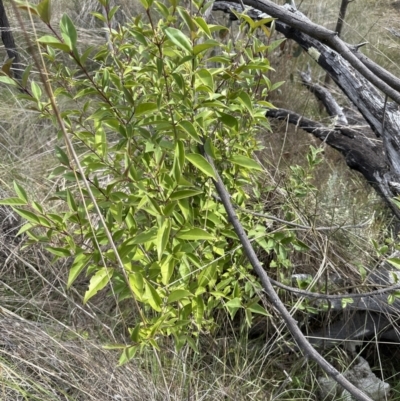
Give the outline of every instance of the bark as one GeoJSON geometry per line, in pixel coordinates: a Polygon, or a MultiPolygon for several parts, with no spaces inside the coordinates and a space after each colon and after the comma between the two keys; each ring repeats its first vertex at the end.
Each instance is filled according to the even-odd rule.
{"type": "Polygon", "coordinates": [[[7,16],[5,8],[2,0],[0,0],[0,22],[1,38],[7,52],[7,54],[10,59],[13,58],[12,69],[11,69],[14,78],[20,80],[22,77],[22,67],[20,63],[19,55],[13,36],[7,16]]]}
{"type": "MultiPolygon", "coordinates": [[[[343,24],[345,17],[348,5],[353,0],[342,0],[341,4],[338,18],[335,30],[338,36],[340,37],[342,32],[343,26],[343,24]]],[[[330,82],[330,77],[328,73],[325,78],[325,85],[328,85],[330,82]]]]}
{"type": "MultiPolygon", "coordinates": [[[[309,91],[315,95],[317,99],[321,102],[330,116],[336,118],[336,125],[341,125],[345,126],[349,124],[346,116],[343,110],[336,101],[330,92],[325,88],[312,82],[311,75],[311,71],[310,66],[306,72],[300,72],[299,74],[301,78],[303,84],[309,91]]],[[[328,73],[325,77],[329,77],[328,73]]],[[[327,83],[326,78],[324,83],[327,83]]]]}

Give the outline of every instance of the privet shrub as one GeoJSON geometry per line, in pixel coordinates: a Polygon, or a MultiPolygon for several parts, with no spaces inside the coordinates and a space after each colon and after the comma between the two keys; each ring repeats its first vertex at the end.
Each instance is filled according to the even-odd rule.
{"type": "MultiPolygon", "coordinates": [[[[269,90],[274,89],[266,75],[271,66],[265,57],[279,42],[272,42],[268,47],[253,35],[260,26],[268,36],[267,20],[255,23],[245,15],[239,37],[224,44],[214,39],[225,27],[206,23],[199,10],[204,1],[194,0],[191,12],[171,0],[169,4],[147,0],[141,0],[144,10],[132,23],[110,31],[111,43],[100,48],[80,49],[74,23],[64,14],[58,31],[51,23],[50,0],[43,0],[37,6],[24,3],[23,8],[38,16],[49,28],[50,34],[38,39],[45,64],[41,67],[44,80],[48,78],[50,85],[29,80],[29,68],[21,82],[13,81],[5,67],[0,81],[19,87],[27,107],[35,109],[42,118],[52,120],[65,140],[66,147],[56,147],[58,164],[51,177],[63,177],[67,185],[53,194],[53,203],[39,204],[28,199],[26,191],[15,183],[17,197],[1,201],[12,206],[28,222],[19,230],[29,238],[27,244],[41,242],[57,258],[71,258],[68,286],[72,286],[81,273],[91,278],[84,299],[85,303],[109,284],[118,300],[132,299],[138,317],[130,329],[131,345],[123,347],[121,363],[130,359],[139,348],[149,344],[157,348],[157,337],[172,336],[178,349],[187,343],[196,351],[198,332],[215,328],[215,310],[226,307],[232,317],[240,308],[249,326],[254,314],[267,314],[257,294],[260,288],[242,252],[241,247],[214,189],[215,170],[203,155],[203,151],[211,157],[236,206],[244,207],[252,197],[252,207],[257,208],[261,192],[259,176],[264,169],[253,158],[254,152],[262,149],[256,138],[258,131],[270,129],[264,109],[271,106],[265,99],[269,90]]],[[[267,251],[275,250],[275,266],[288,266],[287,248],[296,241],[291,232],[266,233],[265,223],[238,208],[239,218],[255,244],[267,251]]],[[[107,19],[101,14],[94,14],[107,26],[118,8],[109,9],[107,0],[98,0],[108,11],[107,19]]]]}

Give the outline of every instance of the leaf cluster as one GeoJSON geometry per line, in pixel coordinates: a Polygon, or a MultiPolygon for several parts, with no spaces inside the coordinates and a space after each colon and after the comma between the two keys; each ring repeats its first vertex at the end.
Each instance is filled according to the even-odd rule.
{"type": "MultiPolygon", "coordinates": [[[[32,81],[28,89],[28,72],[23,82],[12,82],[24,90],[23,99],[43,117],[57,123],[57,113],[79,157],[75,159],[69,147],[56,147],[58,164],[50,177],[62,177],[66,184],[55,192],[47,206],[31,201],[22,187],[15,184],[16,197],[1,201],[12,206],[27,222],[19,232],[28,235],[29,243],[41,242],[56,259],[68,257],[72,260],[68,282],[68,288],[84,273],[91,279],[84,297],[84,303],[108,286],[118,301],[130,299],[139,317],[130,330],[131,345],[122,347],[121,363],[130,359],[138,349],[149,344],[157,348],[159,336],[172,336],[178,349],[187,343],[197,351],[196,339],[200,332],[214,330],[217,309],[226,309],[233,318],[239,309],[243,311],[247,324],[251,325],[254,314],[269,315],[260,302],[259,285],[251,273],[238,240],[213,189],[214,169],[201,153],[206,152],[213,160],[236,205],[242,206],[249,202],[250,195],[260,196],[258,175],[264,170],[253,154],[263,148],[257,139],[258,130],[270,129],[264,109],[271,106],[265,99],[271,84],[266,74],[271,68],[265,56],[269,48],[253,35],[255,25],[243,40],[224,44],[214,39],[215,34],[227,28],[207,23],[198,12],[202,4],[194,2],[196,11],[190,12],[171,0],[169,7],[162,2],[141,0],[146,12],[131,23],[111,32],[111,47],[79,49],[77,32],[70,17],[62,16],[59,31],[52,26],[50,0],[44,0],[36,6],[24,2],[21,7],[38,16],[48,26],[50,33],[38,39],[51,77],[53,93],[43,92],[39,83],[32,81]],[[63,108],[54,110],[49,99],[52,95],[63,108]],[[62,62],[65,55],[69,57],[73,69],[62,62]]],[[[277,252],[279,264],[288,265],[287,250],[294,237],[283,232],[267,236],[265,224],[252,215],[239,212],[242,223],[251,236],[264,250],[277,252]]],[[[112,19],[116,8],[109,10],[107,18],[112,19]]]]}

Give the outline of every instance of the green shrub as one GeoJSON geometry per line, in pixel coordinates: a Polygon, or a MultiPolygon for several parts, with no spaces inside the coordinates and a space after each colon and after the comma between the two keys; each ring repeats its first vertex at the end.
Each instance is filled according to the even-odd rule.
{"type": "MultiPolygon", "coordinates": [[[[50,204],[43,205],[29,200],[23,188],[15,184],[17,198],[3,199],[2,204],[10,204],[28,222],[19,231],[29,236],[28,244],[41,242],[56,258],[72,258],[68,286],[72,286],[79,275],[85,272],[91,280],[83,299],[85,303],[107,286],[118,300],[130,299],[139,317],[130,330],[131,344],[123,347],[121,363],[130,359],[139,348],[149,344],[156,347],[159,336],[173,336],[178,349],[187,343],[195,350],[199,332],[214,329],[216,310],[225,307],[233,318],[239,309],[243,311],[247,324],[251,324],[253,314],[268,314],[259,302],[259,284],[251,273],[237,237],[214,190],[215,169],[202,154],[211,157],[231,195],[234,204],[241,208],[252,196],[255,208],[261,192],[258,176],[264,170],[252,157],[261,147],[255,136],[260,129],[270,129],[264,110],[271,105],[264,100],[269,90],[274,89],[266,75],[271,66],[265,56],[277,43],[267,46],[253,35],[256,29],[268,21],[252,22],[246,15],[239,40],[222,44],[212,37],[227,28],[207,23],[200,15],[201,1],[193,2],[194,9],[192,13],[171,0],[169,7],[162,2],[143,0],[144,12],[131,23],[110,32],[111,43],[99,49],[79,49],[76,28],[66,14],[60,22],[60,35],[51,23],[49,0],[43,0],[38,6],[24,5],[50,28],[51,34],[38,39],[45,64],[41,67],[43,84],[28,80],[29,68],[20,83],[4,75],[1,81],[19,87],[27,107],[36,109],[43,118],[54,121],[67,146],[55,148],[59,164],[53,171],[52,177],[63,177],[67,185],[55,192],[50,204]],[[45,81],[49,75],[51,86],[45,81]]],[[[285,232],[273,233],[266,239],[266,226],[254,216],[238,209],[239,218],[251,237],[264,251],[274,250],[278,256],[275,264],[288,266],[287,248],[295,238],[285,232]]],[[[106,18],[111,19],[118,8],[113,7],[106,18]]],[[[101,20],[107,22],[102,14],[94,14],[101,20]]],[[[104,7],[108,0],[98,0],[104,7]]]]}

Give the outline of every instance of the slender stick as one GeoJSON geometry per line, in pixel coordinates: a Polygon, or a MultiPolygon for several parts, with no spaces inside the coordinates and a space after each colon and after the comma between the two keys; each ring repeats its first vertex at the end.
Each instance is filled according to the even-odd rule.
{"type": "Polygon", "coordinates": [[[331,377],[340,385],[350,393],[357,401],[374,401],[351,383],[335,368],[324,359],[321,354],[316,351],[308,341],[297,325],[297,323],[286,308],[278,296],[272,285],[269,277],[263,268],[238,218],[231,202],[230,197],[215,167],[211,158],[202,150],[203,155],[213,167],[217,178],[213,181],[217,192],[226,211],[230,221],[235,231],[239,238],[246,256],[260,280],[264,290],[272,304],[281,316],[296,342],[298,346],[306,356],[313,360],[331,377]]]}
{"type": "MultiPolygon", "coordinates": [[[[342,0],[341,4],[338,18],[335,30],[339,38],[341,35],[344,21],[346,14],[348,4],[353,0],[342,0]]],[[[331,79],[329,74],[326,74],[324,84],[325,82],[325,86],[329,85],[331,79]]]]}

